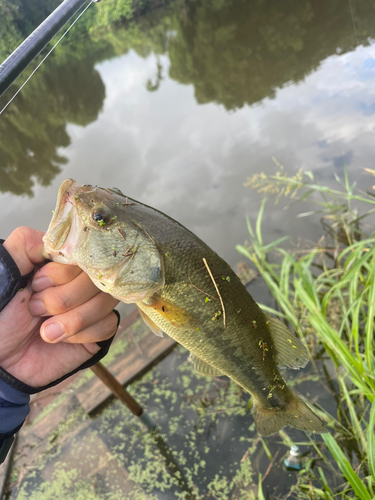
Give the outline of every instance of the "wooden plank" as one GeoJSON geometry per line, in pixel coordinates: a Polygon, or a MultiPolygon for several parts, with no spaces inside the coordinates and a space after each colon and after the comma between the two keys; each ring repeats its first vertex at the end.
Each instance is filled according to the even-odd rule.
{"type": "MultiPolygon", "coordinates": [[[[146,500],[150,497],[143,491],[141,487],[129,479],[129,473],[116,458],[94,429],[91,419],[79,420],[68,430],[66,429],[54,435],[53,432],[59,428],[60,423],[70,421],[72,414],[80,406],[76,396],[72,395],[67,400],[55,408],[36,423],[21,430],[19,443],[17,449],[18,451],[13,470],[17,470],[17,481],[9,485],[9,491],[12,491],[10,498],[16,500],[20,488],[28,483],[38,485],[38,479],[29,479],[29,474],[37,469],[40,476],[44,483],[42,487],[51,488],[55,480],[54,475],[57,470],[77,471],[80,480],[88,480],[99,481],[105,495],[112,495],[117,498],[127,498],[136,493],[146,500]],[[60,451],[55,455],[51,453],[51,443],[60,451]],[[48,461],[45,454],[48,450],[48,461]]],[[[67,485],[62,485],[63,490],[67,485]]]]}
{"type": "MultiPolygon", "coordinates": [[[[50,444],[49,438],[61,422],[66,421],[81,405],[88,414],[93,412],[108,399],[113,396],[111,392],[103,382],[95,376],[79,388],[75,388],[76,383],[83,374],[80,372],[52,388],[32,396],[30,414],[25,425],[18,434],[18,440],[15,452],[15,465],[19,471],[17,481],[19,485],[36,466],[41,455],[43,455],[50,444]],[[57,403],[56,397],[69,392],[69,397],[57,403]],[[44,416],[39,416],[44,409],[48,410],[44,416]]],[[[137,310],[124,317],[121,322],[115,339],[107,357],[103,359],[104,364],[108,358],[107,367],[123,386],[140,377],[159,361],[172,351],[176,344],[170,337],[160,338],[153,334],[143,322],[139,323],[139,314],[137,310]],[[111,361],[111,350],[118,353],[111,361]]],[[[85,421],[73,426],[72,430],[64,434],[59,440],[60,446],[89,423],[85,421]]],[[[128,480],[126,471],[120,470],[118,474],[118,479],[121,483],[128,480]]],[[[3,464],[3,473],[0,477],[0,487],[5,481],[5,468],[3,464]]],[[[131,482],[126,486],[132,488],[131,482]]]]}
{"type": "MultiPolygon", "coordinates": [[[[47,450],[51,448],[51,443],[50,438],[53,437],[53,432],[57,430],[62,422],[67,422],[75,412],[79,409],[80,405],[73,393],[59,405],[54,406],[52,404],[49,411],[37,421],[30,425],[24,425],[17,435],[18,438],[12,466],[12,471],[17,471],[16,478],[16,482],[9,484],[9,491],[22,483],[22,481],[42,463],[47,450]]],[[[79,421],[73,426],[71,433],[77,433],[83,425],[88,423],[79,421]]],[[[65,432],[60,439],[69,439],[70,432],[65,432]]]]}
{"type": "Polygon", "coordinates": [[[5,460],[0,468],[0,482],[1,486],[0,493],[0,499],[2,500],[4,496],[12,467],[13,457],[14,452],[16,448],[16,442],[19,435],[16,434],[12,445],[5,460]]]}
{"type": "MultiPolygon", "coordinates": [[[[119,356],[107,367],[122,385],[129,384],[137,378],[141,376],[155,364],[168,354],[176,345],[175,341],[169,337],[165,338],[159,338],[149,331],[142,339],[141,345],[137,343],[131,345],[126,350],[123,355],[119,356]]],[[[99,406],[112,396],[111,392],[103,382],[96,377],[94,377],[81,387],[75,393],[81,404],[87,413],[92,413],[99,406]]]]}
{"type": "Polygon", "coordinates": [[[105,489],[105,493],[101,492],[105,497],[113,495],[116,498],[128,498],[136,494],[141,495],[142,500],[147,500],[151,497],[129,478],[129,473],[120,463],[97,433],[89,427],[79,433],[79,438],[72,442],[67,442],[61,448],[59,455],[48,462],[43,468],[40,473],[45,482],[53,481],[53,477],[57,468],[71,471],[76,470],[80,480],[95,479],[101,483],[101,487],[105,489]]]}
{"type": "MultiPolygon", "coordinates": [[[[119,326],[118,332],[109,352],[109,357],[112,349],[126,339],[127,346],[110,364],[106,363],[106,357],[102,361],[122,385],[130,383],[143,375],[153,366],[170,352],[176,344],[170,337],[162,338],[155,336],[144,323],[137,323],[140,318],[139,311],[136,309],[123,318],[119,326]]],[[[83,407],[89,414],[111,397],[111,393],[100,380],[96,376],[78,389],[72,389],[83,407]]],[[[31,410],[26,422],[30,425],[42,410],[54,401],[55,397],[66,391],[83,373],[79,372],[52,388],[32,396],[30,406],[31,410]]]]}

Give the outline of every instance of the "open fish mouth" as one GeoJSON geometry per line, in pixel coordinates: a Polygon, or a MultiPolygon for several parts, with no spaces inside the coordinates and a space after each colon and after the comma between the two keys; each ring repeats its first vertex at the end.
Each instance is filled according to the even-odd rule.
{"type": "Polygon", "coordinates": [[[51,259],[61,262],[72,263],[65,259],[65,252],[70,254],[72,249],[72,243],[75,247],[77,243],[74,237],[77,232],[78,226],[81,226],[80,219],[77,215],[77,210],[74,199],[78,186],[75,180],[71,179],[66,179],[60,187],[57,198],[56,206],[49,226],[47,232],[43,238],[44,244],[44,258],[51,259]]]}

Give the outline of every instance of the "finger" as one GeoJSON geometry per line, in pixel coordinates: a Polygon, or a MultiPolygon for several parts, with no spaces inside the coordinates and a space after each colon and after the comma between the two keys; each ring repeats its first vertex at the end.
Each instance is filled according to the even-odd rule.
{"type": "Polygon", "coordinates": [[[60,314],[53,317],[44,322],[41,328],[41,336],[46,342],[55,343],[70,337],[90,327],[103,320],[115,308],[119,301],[104,292],[100,292],[90,300],[66,313],[60,314]]]}
{"type": "Polygon", "coordinates": [[[52,262],[45,265],[36,272],[33,278],[32,284],[32,288],[35,292],[39,292],[44,290],[53,286],[62,285],[72,281],[83,271],[77,266],[73,265],[69,265],[52,262]]]}
{"type": "Polygon", "coordinates": [[[68,343],[74,343],[89,344],[98,342],[106,340],[112,337],[116,333],[117,329],[118,319],[113,311],[102,320],[87,328],[82,330],[76,334],[62,341],[68,343]]]}
{"type": "Polygon", "coordinates": [[[75,279],[66,284],[46,289],[33,295],[29,304],[29,310],[32,315],[37,316],[50,316],[64,313],[73,309],[90,300],[96,295],[100,293],[100,291],[91,280],[86,273],[80,273],[75,279]]]}
{"type": "Polygon", "coordinates": [[[13,231],[5,241],[3,245],[15,262],[20,271],[21,275],[25,275],[31,272],[34,268],[35,264],[41,263],[45,260],[42,254],[44,246],[42,238],[45,233],[28,227],[19,227],[13,231]]]}

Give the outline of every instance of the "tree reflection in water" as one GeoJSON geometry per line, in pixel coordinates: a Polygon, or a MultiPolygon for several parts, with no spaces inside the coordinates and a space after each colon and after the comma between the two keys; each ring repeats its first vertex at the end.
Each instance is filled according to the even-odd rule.
{"type": "MultiPolygon", "coordinates": [[[[170,2],[168,6],[141,16],[135,21],[126,21],[132,16],[154,6],[153,0],[141,8],[135,0],[109,0],[89,9],[3,114],[0,121],[0,191],[31,196],[34,182],[48,186],[67,160],[57,152],[59,148],[68,146],[71,142],[66,129],[68,123],[85,126],[97,119],[104,102],[105,88],[99,73],[93,68],[98,62],[134,51],[141,56],[168,54],[170,59],[169,77],[183,84],[193,84],[198,104],[214,102],[232,110],[258,103],[266,98],[273,98],[277,90],[293,82],[300,82],[329,56],[347,52],[375,37],[375,14],[374,3],[367,0],[357,0],[352,9],[338,0],[311,0],[302,3],[298,0],[285,0],[277,2],[270,0],[240,1],[220,0],[209,2],[193,0],[170,2]]],[[[4,58],[38,25],[59,2],[52,0],[38,4],[21,0],[6,0],[0,3],[0,32],[2,43],[0,55],[4,58]]],[[[150,80],[144,84],[149,91],[156,91],[163,83],[161,68],[156,68],[155,82],[150,80]]],[[[0,100],[1,109],[32,70],[28,70],[0,100]]]]}

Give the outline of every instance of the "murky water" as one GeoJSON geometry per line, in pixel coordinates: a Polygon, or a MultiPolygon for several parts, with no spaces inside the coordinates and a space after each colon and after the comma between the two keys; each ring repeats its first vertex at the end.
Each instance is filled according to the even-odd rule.
{"type": "MultiPolygon", "coordinates": [[[[258,172],[272,173],[277,170],[273,157],[291,174],[301,169],[313,171],[316,179],[332,186],[337,182],[335,176],[343,177],[344,166],[363,191],[374,183],[363,168],[375,169],[375,2],[367,0],[338,1],[260,0],[252,1],[176,1],[142,16],[137,21],[113,26],[104,1],[91,7],[0,117],[0,199],[2,214],[2,238],[20,224],[46,230],[59,186],[66,177],[75,178],[78,182],[118,187],[127,195],[160,209],[192,230],[232,265],[241,260],[234,247],[247,238],[245,215],[255,220],[262,196],[242,186],[247,177],[258,172]]],[[[265,238],[270,240],[283,235],[316,239],[322,233],[317,219],[307,219],[296,223],[295,215],[307,208],[298,206],[286,212],[269,202],[264,218],[265,238]]],[[[21,11],[27,2],[22,3],[9,36],[27,35],[57,2],[41,2],[31,12],[21,11]]],[[[241,460],[242,447],[236,440],[237,449],[231,447],[223,416],[215,435],[223,435],[220,449],[228,452],[221,465],[228,478],[233,462],[241,460]]],[[[319,391],[322,406],[334,414],[335,402],[321,378],[320,384],[305,382],[300,392],[319,391]]],[[[280,471],[274,468],[265,482],[268,491],[281,494],[289,484],[287,480],[273,491],[280,471]]],[[[158,370],[169,374],[171,384],[178,391],[180,386],[171,375],[170,364],[181,355],[176,353],[159,365],[158,370]]],[[[259,454],[254,470],[264,473],[269,463],[259,454]]],[[[243,418],[247,429],[253,419],[248,415],[230,421],[239,430],[243,418]]],[[[0,110],[22,82],[22,78],[0,100],[0,110]]],[[[208,467],[207,480],[200,479],[204,488],[213,479],[215,469],[208,467]]],[[[271,438],[268,443],[273,453],[277,448],[277,438],[271,438]]],[[[211,437],[206,428],[202,443],[211,437]]],[[[243,445],[246,452],[250,433],[243,445]]],[[[1,17],[0,32],[5,27],[1,17]]],[[[198,452],[204,454],[204,443],[198,452]]]]}
{"type": "MultiPolygon", "coordinates": [[[[17,225],[27,225],[46,230],[59,186],[64,177],[74,177],[78,182],[118,187],[126,194],[164,211],[194,231],[231,264],[239,260],[233,245],[246,239],[245,214],[255,219],[261,197],[243,186],[246,177],[260,171],[275,172],[274,157],[290,174],[301,168],[313,171],[318,179],[334,184],[334,174],[342,175],[344,165],[364,190],[372,179],[362,171],[364,167],[374,168],[375,92],[375,3],[367,0],[342,3],[338,0],[303,2],[297,0],[236,2],[222,0],[208,3],[198,1],[175,3],[142,16],[138,22],[100,31],[110,18],[103,15],[104,3],[93,5],[56,49],[0,118],[0,182],[3,238],[17,225]],[[92,32],[84,36],[90,25],[92,32]]],[[[301,208],[285,213],[270,203],[264,224],[269,237],[287,234],[312,237],[320,232],[314,222],[296,227],[294,216],[301,208]]],[[[25,35],[32,29],[31,21],[40,22],[40,14],[36,9],[28,18],[25,35]]],[[[14,92],[19,82],[0,100],[3,105],[14,92]]]]}

